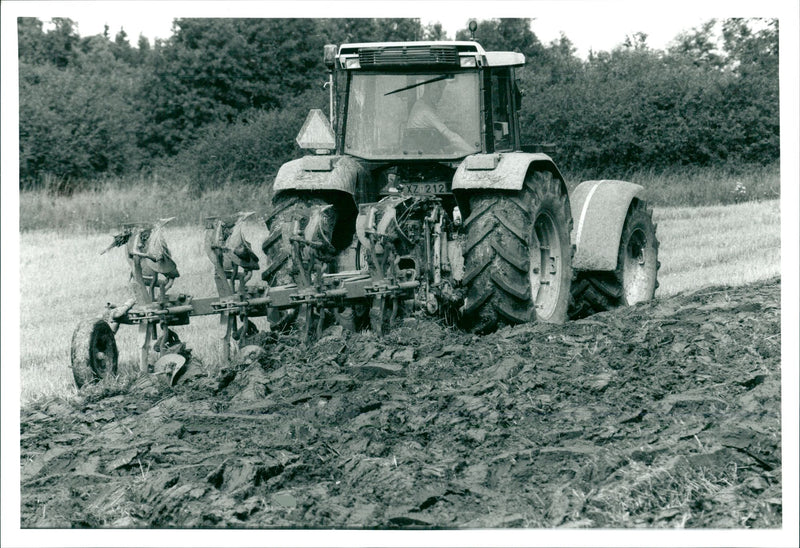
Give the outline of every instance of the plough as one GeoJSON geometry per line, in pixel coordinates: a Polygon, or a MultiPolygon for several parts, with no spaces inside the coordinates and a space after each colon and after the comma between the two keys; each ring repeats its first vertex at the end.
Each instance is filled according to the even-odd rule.
{"type": "MultiPolygon", "coordinates": [[[[316,211],[293,218],[282,227],[283,234],[291,243],[295,264],[299,266],[297,283],[275,286],[251,282],[253,272],[259,268],[259,259],[243,235],[242,225],[254,212],[241,212],[234,218],[208,218],[205,223],[205,250],[212,264],[217,297],[199,298],[183,293],[169,294],[170,290],[180,275],[164,237],[164,227],[172,218],[152,223],[127,224],[102,253],[124,245],[130,272],[130,288],[133,296],[120,306],[109,303],[101,317],[80,324],[73,335],[72,366],[77,386],[116,372],[118,359],[115,336],[121,325],[138,325],[141,339],[138,367],[140,371],[149,371],[152,351],[159,359],[169,357],[171,366],[178,368],[185,363],[186,348],[172,327],[188,325],[191,317],[216,315],[220,317],[221,333],[219,345],[223,361],[231,360],[231,351],[241,346],[259,331],[250,318],[267,317],[276,311],[298,310],[304,315],[299,323],[304,331],[304,342],[309,343],[321,335],[326,322],[326,311],[338,312],[348,308],[369,305],[372,328],[379,333],[396,318],[398,302],[412,297],[419,284],[413,269],[397,269],[383,249],[372,255],[380,261],[379,276],[371,276],[365,269],[333,273],[325,272],[327,263],[316,259],[317,255],[327,252],[325,240],[320,241],[317,220],[322,212],[316,211]]],[[[366,228],[374,240],[381,240],[377,231],[366,228]]]]}

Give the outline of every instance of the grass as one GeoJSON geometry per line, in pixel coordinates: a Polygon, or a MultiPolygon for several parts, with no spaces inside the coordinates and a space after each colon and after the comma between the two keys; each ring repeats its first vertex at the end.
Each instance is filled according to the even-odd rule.
{"type": "MultiPolygon", "coordinates": [[[[110,233],[67,234],[62,230],[24,231],[21,235],[21,312],[21,395],[23,404],[37,399],[75,394],[69,363],[69,345],[72,332],[79,319],[100,313],[106,302],[123,303],[128,297],[128,268],[121,249],[115,249],[104,255],[98,255],[111,241],[110,233]]],[[[728,206],[657,208],[655,212],[661,244],[658,299],[712,284],[739,285],[780,275],[780,218],[778,200],[728,206]]],[[[211,264],[203,250],[203,229],[195,226],[168,226],[166,231],[171,250],[181,273],[172,291],[208,298],[215,294],[211,264]]],[[[179,335],[206,364],[219,363],[218,339],[222,334],[217,317],[198,317],[188,326],[178,328],[179,335]]],[[[130,326],[122,326],[117,336],[121,368],[132,368],[136,362],[138,331],[130,326]]],[[[267,234],[263,223],[252,221],[246,225],[245,232],[264,265],[260,243],[267,234]]]]}
{"type": "Polygon", "coordinates": [[[655,209],[654,219],[658,224],[657,234],[660,241],[659,258],[662,265],[659,273],[660,287],[656,296],[666,297],[683,291],[711,285],[739,285],[780,275],[780,208],[777,200],[762,202],[751,202],[729,206],[688,207],[655,209]]]}
{"type": "MultiPolygon", "coordinates": [[[[82,232],[114,229],[124,222],[146,221],[175,216],[175,225],[198,225],[204,217],[231,214],[241,210],[265,212],[269,205],[269,177],[265,177],[265,185],[259,186],[231,182],[198,195],[193,192],[190,180],[166,180],[156,175],[145,177],[111,180],[100,186],[89,187],[70,196],[57,195],[52,189],[61,188],[54,182],[44,189],[21,191],[20,196],[20,229],[24,231],[46,229],[82,232]]],[[[719,168],[680,168],[664,171],[644,170],[598,175],[585,173],[565,174],[572,189],[583,179],[618,178],[642,184],[645,188],[645,198],[656,207],[732,204],[738,201],[779,198],[780,180],[778,165],[754,166],[725,169],[719,168]]]]}
{"type": "Polygon", "coordinates": [[[174,225],[200,225],[205,217],[232,214],[244,210],[262,213],[267,210],[270,198],[268,186],[258,187],[244,184],[228,183],[199,195],[193,192],[189,184],[170,182],[152,176],[146,178],[112,181],[101,187],[75,193],[70,196],[59,195],[43,190],[29,190],[20,193],[20,230],[24,232],[29,230],[48,229],[72,232],[90,232],[112,230],[127,222],[150,221],[166,217],[175,217],[174,225]]]}
{"type": "Polygon", "coordinates": [[[592,174],[575,174],[567,177],[567,181],[578,181],[590,179],[613,178],[639,183],[645,188],[644,197],[648,202],[659,207],[678,206],[722,205],[748,201],[776,199],[780,197],[780,176],[777,163],[773,165],[763,166],[759,165],[722,167],[714,168],[678,167],[661,170],[645,169],[638,169],[619,174],[610,173],[599,176],[592,174]]]}

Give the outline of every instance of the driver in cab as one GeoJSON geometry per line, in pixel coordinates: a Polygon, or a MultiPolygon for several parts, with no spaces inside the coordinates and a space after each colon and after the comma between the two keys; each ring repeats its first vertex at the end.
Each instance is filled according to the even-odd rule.
{"type": "Polygon", "coordinates": [[[464,139],[458,134],[449,129],[442,121],[437,113],[436,108],[442,96],[446,84],[440,80],[423,85],[423,94],[412,107],[407,124],[407,129],[433,129],[439,132],[453,147],[467,151],[472,151],[473,147],[464,139]]]}

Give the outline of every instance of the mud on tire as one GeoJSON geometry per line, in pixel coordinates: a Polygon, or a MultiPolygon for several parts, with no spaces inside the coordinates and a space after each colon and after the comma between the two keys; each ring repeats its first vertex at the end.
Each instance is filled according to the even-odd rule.
{"type": "MultiPolygon", "coordinates": [[[[262,244],[262,249],[266,256],[266,266],[260,277],[272,287],[295,283],[300,270],[300,266],[295,264],[292,251],[282,236],[282,228],[283,224],[296,218],[300,219],[301,230],[305,227],[313,208],[329,205],[329,201],[317,196],[283,193],[273,198],[273,209],[264,221],[270,233],[262,244]]],[[[299,308],[285,311],[271,311],[269,317],[273,330],[285,331],[297,322],[303,317],[299,308]]],[[[337,219],[336,208],[331,208],[327,225],[328,232],[326,236],[330,241],[337,219]]]]}
{"type": "Polygon", "coordinates": [[[621,236],[616,269],[612,272],[601,272],[591,271],[578,273],[572,284],[572,293],[569,315],[571,319],[579,319],[600,312],[623,306],[651,300],[658,286],[657,275],[660,264],[657,258],[659,243],[656,236],[656,227],[652,219],[652,209],[647,207],[646,202],[635,199],[629,208],[621,236]]]}
{"type": "Polygon", "coordinates": [[[272,210],[265,220],[269,234],[262,244],[262,249],[267,259],[265,270],[261,274],[262,280],[268,282],[270,286],[285,285],[294,282],[294,276],[297,270],[293,260],[291,250],[285,247],[282,238],[281,226],[285,222],[289,221],[296,216],[304,216],[305,211],[315,206],[321,206],[328,203],[322,198],[289,194],[282,194],[274,197],[272,210]]]}
{"type": "Polygon", "coordinates": [[[572,220],[568,198],[559,181],[550,172],[536,171],[528,174],[522,190],[517,192],[495,191],[473,195],[470,200],[471,215],[466,219],[465,274],[462,283],[466,290],[466,296],[459,323],[464,328],[477,333],[487,333],[504,324],[516,324],[535,320],[558,323],[566,320],[572,271],[573,248],[570,239],[572,220]]]}
{"type": "Polygon", "coordinates": [[[73,333],[70,352],[71,366],[75,383],[79,389],[84,385],[117,374],[118,352],[113,331],[105,320],[97,318],[92,318],[81,321],[73,333]]]}

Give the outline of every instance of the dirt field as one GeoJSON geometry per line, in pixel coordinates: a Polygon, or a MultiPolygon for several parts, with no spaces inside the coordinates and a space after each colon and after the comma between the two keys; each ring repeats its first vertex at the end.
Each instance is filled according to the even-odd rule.
{"type": "Polygon", "coordinates": [[[195,361],[174,389],[149,376],[83,390],[77,400],[53,400],[26,407],[21,413],[22,527],[453,528],[632,527],[776,528],[781,526],[780,351],[780,279],[734,288],[714,288],[596,316],[564,326],[531,325],[508,328],[482,338],[455,331],[428,320],[411,318],[384,339],[332,329],[309,350],[291,340],[267,341],[265,357],[219,371],[195,361]]]}

